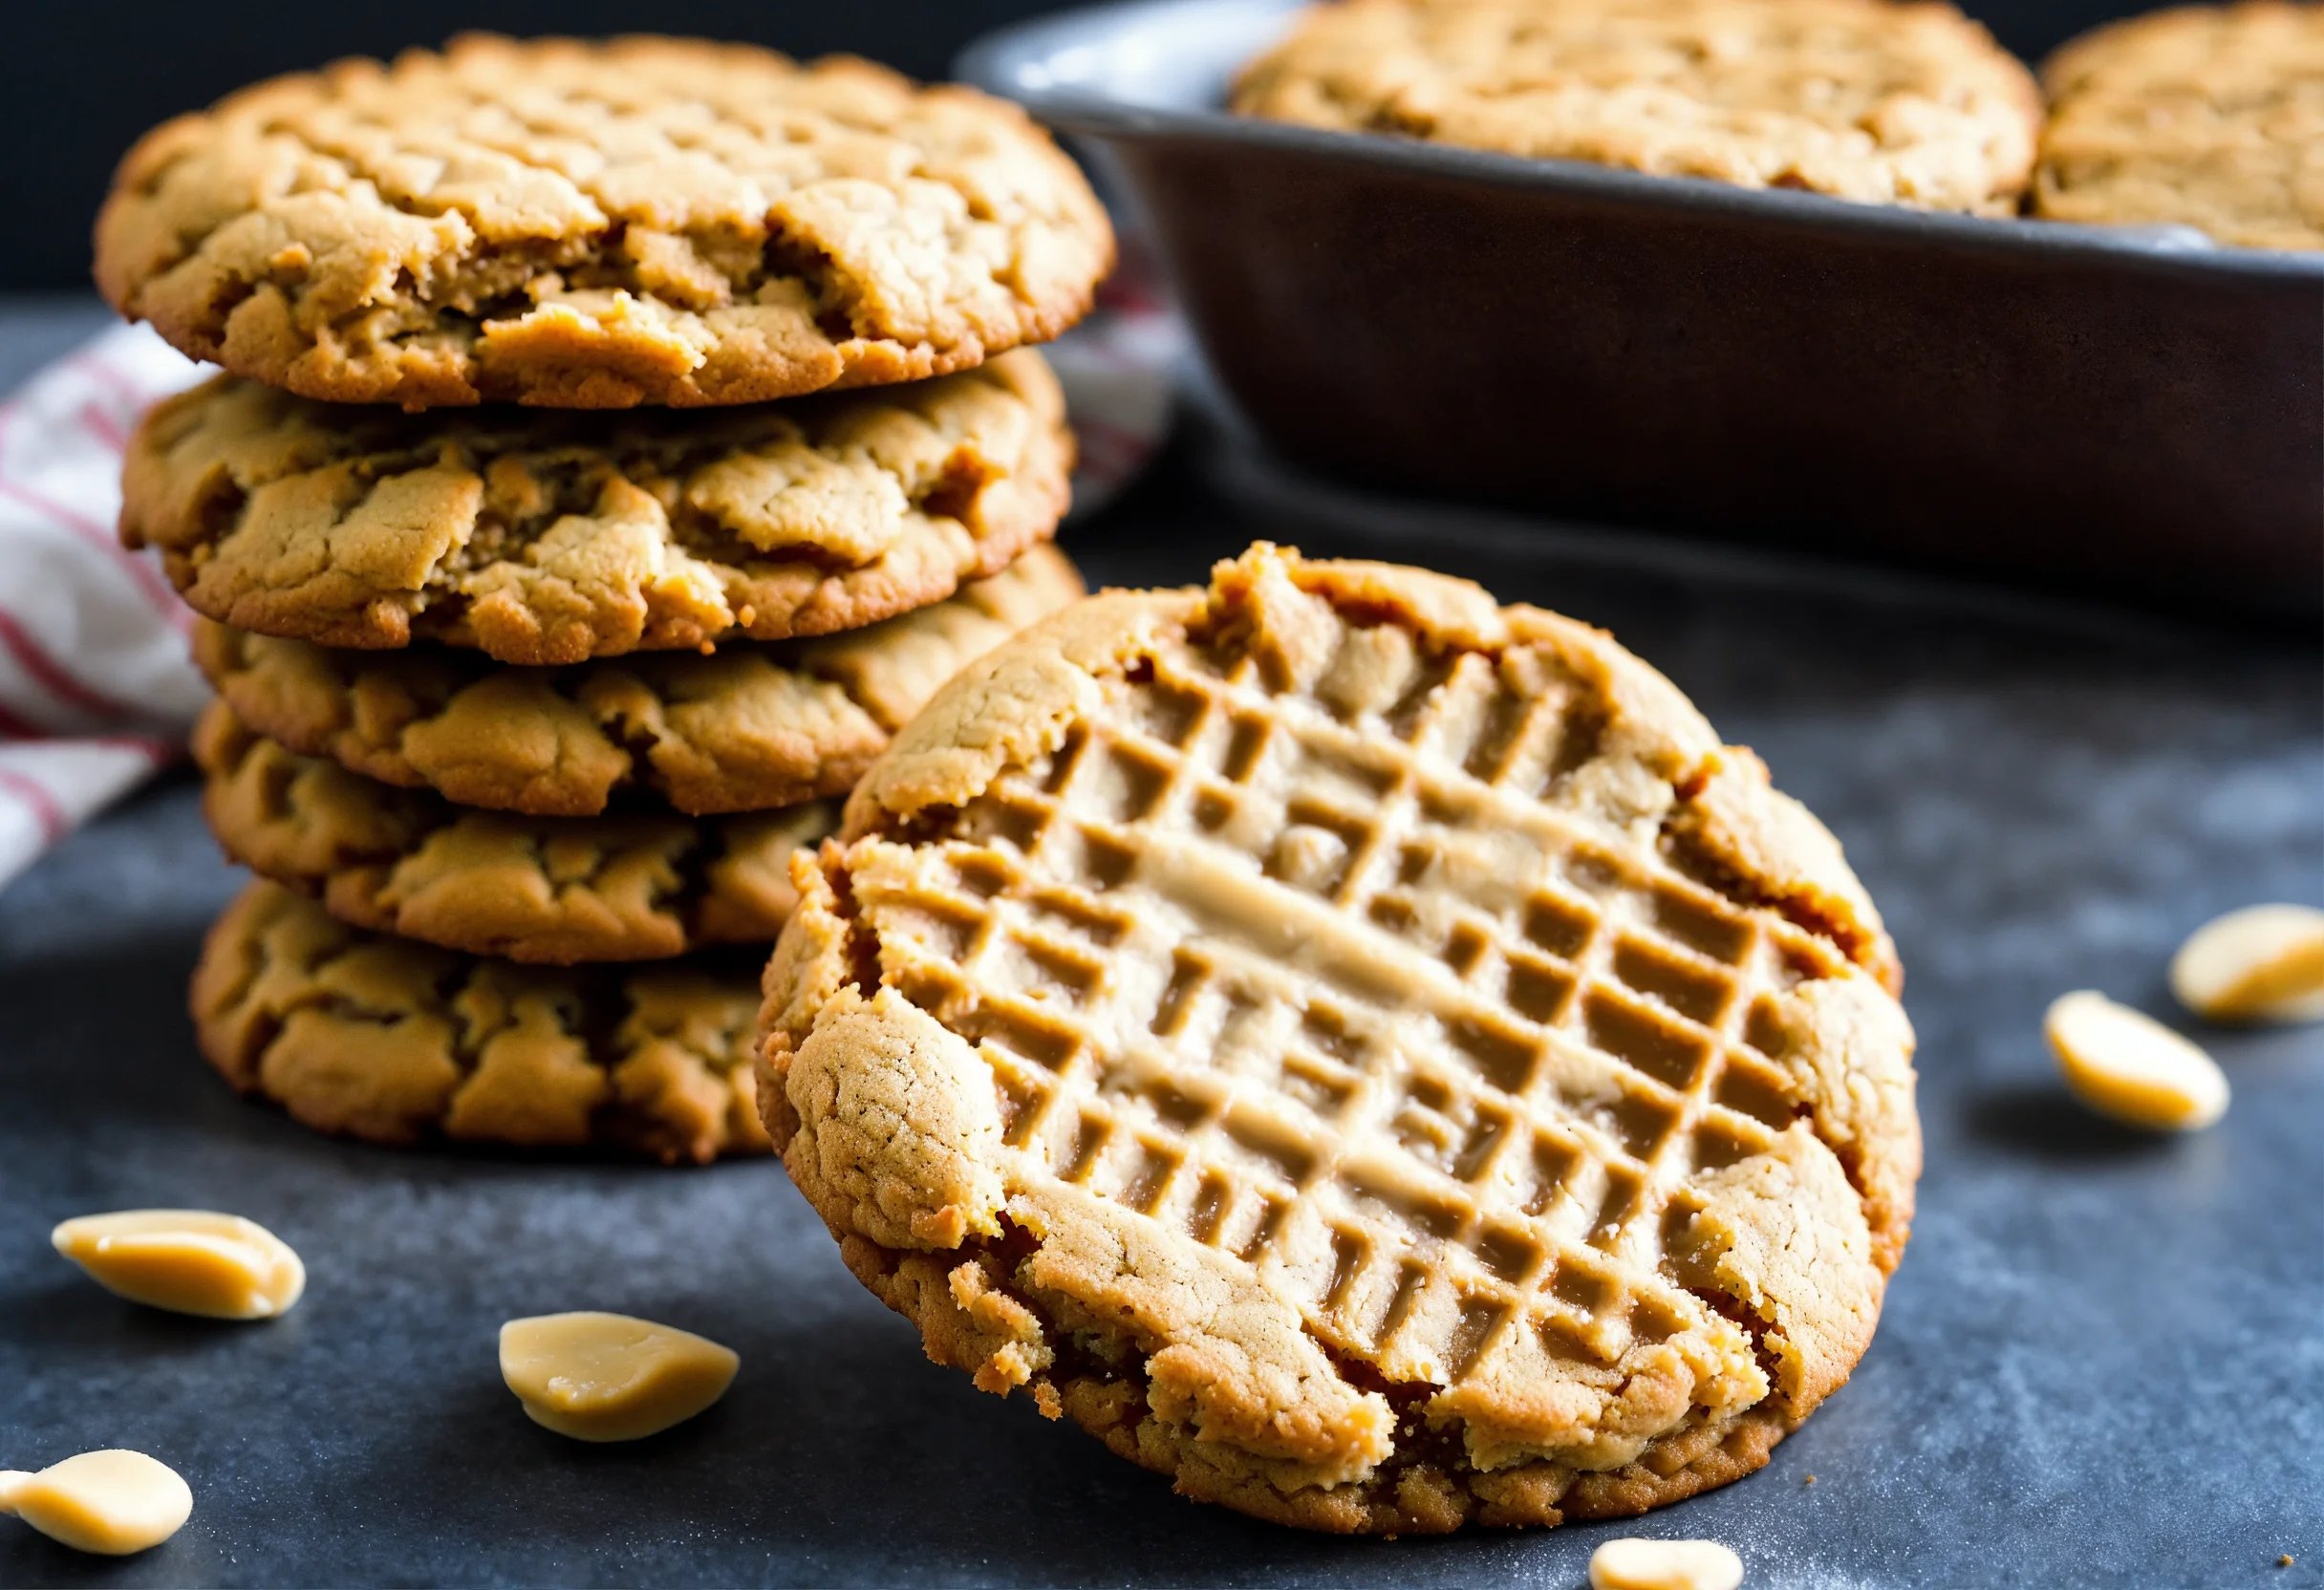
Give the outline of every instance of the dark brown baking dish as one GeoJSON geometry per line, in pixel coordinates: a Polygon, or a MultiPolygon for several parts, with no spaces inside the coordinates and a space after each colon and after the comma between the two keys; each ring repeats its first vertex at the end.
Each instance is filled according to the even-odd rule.
{"type": "Polygon", "coordinates": [[[1107,181],[1141,213],[1213,369],[1259,432],[1299,463],[1381,485],[1939,564],[2073,586],[2311,612],[2324,607],[2324,257],[2218,247],[2186,228],[2109,229],[1939,215],[1259,121],[1221,111],[1232,72],[1280,33],[1297,0],[1147,0],[1062,13],[988,36],[962,57],[961,74],[1078,137],[1107,181]]]}

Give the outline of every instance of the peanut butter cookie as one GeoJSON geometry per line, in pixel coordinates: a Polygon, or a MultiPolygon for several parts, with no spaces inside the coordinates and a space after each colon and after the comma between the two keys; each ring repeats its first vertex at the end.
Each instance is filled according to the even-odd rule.
{"type": "Polygon", "coordinates": [[[1210,588],[1092,596],[968,667],[897,739],[851,797],[842,838],[794,865],[803,898],[767,971],[762,1108],[785,1164],[865,1285],[921,1327],[930,1356],[1078,1424],[1194,1496],[1305,1528],[1398,1533],[1627,1515],[1743,1476],[1847,1377],[1870,1340],[1907,1233],[1920,1160],[1910,1048],[1890,940],[1832,836],[1650,669],[1593,629],[1411,568],[1305,561],[1264,546],[1219,569],[1210,588]]]}
{"type": "Polygon", "coordinates": [[[213,703],[197,727],[193,749],[205,774],[204,816],[229,856],[257,872],[315,898],[349,923],[474,954],[548,963],[665,958],[711,944],[772,942],[795,903],[788,858],[828,832],[836,811],[826,802],[698,822],[672,815],[536,818],[466,810],[431,794],[396,788],[353,775],[334,763],[298,756],[245,728],[223,701],[213,703]]]}
{"type": "Polygon", "coordinates": [[[2174,9],[2107,25],[2065,46],[2043,65],[2043,82],[2052,99],[2034,186],[2035,212],[2053,220],[2105,224],[2182,224],[2199,228],[2225,244],[2278,249],[2324,249],[2324,7],[2275,0],[2249,0],[2234,6],[2174,9]]]}
{"type": "Polygon", "coordinates": [[[892,736],[959,666],[1082,593],[1081,580],[1062,551],[1040,545],[998,575],[971,584],[947,600],[863,630],[808,641],[728,646],[709,655],[659,653],[549,670],[500,667],[471,652],[419,646],[392,652],[354,652],[251,634],[204,621],[193,638],[195,659],[245,724],[295,752],[333,759],[353,772],[402,787],[431,788],[457,804],[547,816],[593,816],[626,792],[640,791],[692,815],[751,810],[845,793],[892,736]]]}
{"type": "Polygon", "coordinates": [[[1287,39],[1243,71],[1233,102],[1244,114],[1347,131],[1386,133],[1524,156],[1576,161],[1749,186],[1798,188],[1859,201],[1988,214],[2012,213],[2029,177],[2039,122],[2038,94],[2028,72],[1950,4],[1879,0],[1345,0],[1307,11],[1287,39]]]}
{"type": "Polygon", "coordinates": [[[750,1100],[752,982],[746,966],[714,961],[636,968],[542,969],[465,956],[346,926],[310,901],[263,880],[240,894],[212,928],[191,984],[191,1007],[203,1053],[238,1090],[270,1099],[312,1129],[400,1146],[434,1139],[533,1149],[601,1149],[685,1163],[765,1150],[766,1141],[750,1100]]]}
{"type": "Polygon", "coordinates": [[[527,412],[421,416],[318,405],[234,377],[214,380],[156,406],[137,429],[125,460],[121,537],[128,546],[159,545],[171,578],[196,611],[238,629],[338,647],[397,648],[420,638],[478,649],[505,663],[549,666],[645,650],[699,649],[737,638],[770,640],[851,629],[939,601],[966,581],[992,575],[1053,532],[1067,505],[1073,450],[1058,382],[1036,352],[1022,350],[960,375],[901,388],[696,416],[653,413],[600,416],[527,412]]]}
{"type": "Polygon", "coordinates": [[[387,62],[355,59],[258,84],[149,132],[125,157],[97,224],[97,282],[112,305],[192,355],[313,398],[421,407],[500,401],[579,408],[743,403],[841,386],[910,381],[972,366],[1003,349],[1054,336],[1085,312],[1114,251],[1105,213],[1075,166],[1017,107],[960,87],[921,87],[872,63],[841,57],[805,64],[752,47],[643,36],[598,42],[471,36],[387,62]]]}

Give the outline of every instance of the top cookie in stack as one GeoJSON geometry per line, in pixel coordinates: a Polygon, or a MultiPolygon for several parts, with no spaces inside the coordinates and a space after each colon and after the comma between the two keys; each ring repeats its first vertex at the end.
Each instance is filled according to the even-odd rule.
{"type": "Polygon", "coordinates": [[[961,87],[924,88],[860,59],[798,63],[760,49],[657,38],[592,42],[468,37],[386,64],[358,60],[263,83],[150,133],[126,157],[97,227],[97,280],[111,303],[189,354],[312,398],[423,407],[495,401],[583,408],[746,403],[840,386],[891,383],[968,368],[1007,348],[1054,336],[1085,313],[1113,254],[1106,217],[1074,165],[1017,108],[961,87]]]}
{"type": "Polygon", "coordinates": [[[873,65],[668,39],[476,39],[264,83],[150,133],[126,157],[97,226],[97,279],[117,309],[229,372],[155,408],[127,449],[121,536],[152,547],[204,623],[196,657],[223,694],[196,738],[211,827],[262,881],[214,929],[193,993],[203,1047],[228,1077],[319,1128],[380,1139],[621,1146],[681,1160],[762,1148],[747,1070],[755,968],[792,905],[786,861],[830,828],[836,797],[953,670],[1080,592],[1073,568],[1047,545],[1065,510],[1073,448],[1056,378],[1029,347],[1085,313],[1114,247],[1104,212],[1071,162],[1018,109],[959,87],[923,88],[873,65]]]}

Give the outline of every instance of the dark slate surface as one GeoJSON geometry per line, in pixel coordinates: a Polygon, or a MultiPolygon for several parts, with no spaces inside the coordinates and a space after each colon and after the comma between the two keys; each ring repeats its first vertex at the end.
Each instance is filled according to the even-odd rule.
{"type": "MultiPolygon", "coordinates": [[[[203,924],[234,887],[178,782],[98,822],[0,896],[0,1462],[32,1467],[94,1446],[137,1446],[180,1468],[196,1492],[194,1520],[166,1547],[117,1564],[75,1557],[0,1520],[0,1584],[1181,1582],[1579,1585],[1603,1527],[1388,1544],[1311,1538],[1188,1503],[1083,1438],[924,1363],[912,1331],[860,1293],[777,1168],[764,1163],[688,1172],[372,1150],[325,1142],[228,1095],[192,1053],[180,999],[203,924]],[[529,1426],[497,1380],[493,1333],[509,1315],[574,1307],[630,1310],[709,1333],[742,1352],[743,1372],[720,1408],[653,1443],[590,1450],[529,1426]],[[54,1219],[107,1207],[220,1205],[271,1225],[307,1257],[309,1297],[282,1322],[224,1327],[140,1311],[97,1291],[47,1248],[54,1219]]],[[[1611,1532],[1719,1536],[1743,1553],[1754,1586],[2319,1584],[2324,1564],[2324,1031],[2212,1036],[2237,1098],[2217,1130],[2150,1142],[2087,1118],[2061,1094],[2036,1030],[2052,995],[2091,985],[2167,1015],[2162,970],[2181,935],[2215,912],[2263,898],[2324,902],[2324,675],[2314,638],[1988,601],[1893,579],[1834,579],[1723,556],[1646,556],[1623,538],[1516,535],[1456,515],[1395,516],[1346,505],[1293,516],[1267,483],[1232,471],[1239,512],[1199,487],[1183,456],[1128,511],[1082,529],[1072,548],[1099,580],[1186,580],[1257,532],[1297,537],[1311,552],[1400,552],[1613,626],[1830,821],[1889,916],[1909,970],[1929,1159],[1919,1225],[1876,1344],[1853,1382],[1752,1480],[1611,1532]]],[[[0,375],[60,324],[52,307],[32,333],[0,319],[0,375]]]]}

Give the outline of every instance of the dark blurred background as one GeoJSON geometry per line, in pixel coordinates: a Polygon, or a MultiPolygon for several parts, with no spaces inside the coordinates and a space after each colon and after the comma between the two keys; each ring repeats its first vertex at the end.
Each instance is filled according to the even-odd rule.
{"type": "MultiPolygon", "coordinates": [[[[663,32],[758,41],[803,55],[843,49],[868,54],[920,76],[941,75],[961,45],[1002,21],[1065,7],[1042,0],[658,0],[652,4],[581,0],[402,0],[393,7],[350,0],[8,0],[0,47],[0,290],[79,287],[87,280],[88,229],[114,161],[145,127],[257,78],[352,54],[383,54],[473,27],[515,33],[663,32]]],[[[1968,6],[2012,49],[2031,59],[2093,21],[2143,6],[2120,0],[1968,0],[1968,6]]]]}

